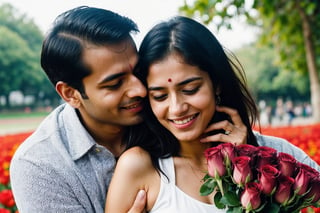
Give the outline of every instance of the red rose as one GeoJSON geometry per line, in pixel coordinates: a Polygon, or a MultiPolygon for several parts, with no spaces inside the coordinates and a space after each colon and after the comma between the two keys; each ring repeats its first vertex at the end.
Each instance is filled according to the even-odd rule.
{"type": "Polygon", "coordinates": [[[226,159],[227,156],[231,162],[232,162],[235,157],[236,157],[235,146],[234,144],[230,143],[223,143],[217,146],[218,147],[221,149],[222,153],[226,159]]]}
{"type": "Polygon", "coordinates": [[[277,154],[277,150],[273,149],[274,148],[264,146],[260,146],[259,148],[258,146],[257,159],[257,168],[261,168],[263,165],[272,164],[270,165],[274,165],[276,164],[277,154]]]}
{"type": "Polygon", "coordinates": [[[237,146],[236,145],[236,149],[239,156],[248,156],[253,157],[255,156],[257,151],[257,147],[254,146],[249,144],[242,144],[237,146]]]}
{"type": "Polygon", "coordinates": [[[264,194],[270,195],[275,188],[277,184],[277,178],[279,177],[280,173],[280,171],[274,167],[270,165],[263,165],[261,169],[260,179],[259,180],[264,194]]]}
{"type": "Polygon", "coordinates": [[[250,166],[251,158],[247,156],[238,156],[240,157],[235,157],[233,163],[234,167],[233,174],[233,178],[236,184],[237,183],[239,185],[243,185],[248,182],[251,181],[253,175],[250,166]]]}
{"type": "Polygon", "coordinates": [[[295,182],[293,186],[293,188],[298,195],[301,195],[305,193],[309,188],[309,183],[311,179],[311,175],[309,173],[304,167],[300,167],[297,176],[295,178],[295,182]]]}
{"type": "Polygon", "coordinates": [[[1,191],[0,192],[0,203],[7,207],[12,207],[16,204],[15,203],[12,191],[8,189],[6,189],[1,191]]]}
{"type": "Polygon", "coordinates": [[[294,179],[290,177],[286,176],[280,176],[278,180],[278,186],[277,188],[274,196],[276,201],[281,204],[286,203],[290,197],[291,195],[292,187],[294,183],[294,179]]]}
{"type": "Polygon", "coordinates": [[[313,197],[312,201],[313,203],[316,202],[320,201],[320,177],[316,177],[318,178],[314,178],[310,180],[310,191],[306,194],[306,198],[310,198],[313,197]]]}
{"type": "Polygon", "coordinates": [[[280,170],[282,175],[287,176],[293,177],[292,176],[294,171],[296,167],[296,162],[297,162],[295,158],[291,155],[286,153],[280,152],[278,155],[278,160],[279,170],[280,170]]]}
{"type": "Polygon", "coordinates": [[[250,182],[246,184],[245,189],[242,194],[240,200],[243,207],[248,210],[253,210],[259,208],[261,204],[261,200],[260,196],[261,190],[261,185],[258,183],[254,182],[250,182]]]}
{"type": "Polygon", "coordinates": [[[299,162],[297,163],[299,168],[303,168],[304,170],[308,172],[308,173],[311,177],[312,178],[316,178],[320,177],[320,173],[315,169],[311,167],[308,165],[307,165],[299,162]]]}
{"type": "Polygon", "coordinates": [[[220,148],[216,147],[212,147],[206,150],[205,151],[205,156],[207,160],[208,166],[208,174],[212,177],[217,178],[217,174],[220,177],[224,176],[226,173],[226,168],[224,164],[224,158],[220,148]]]}

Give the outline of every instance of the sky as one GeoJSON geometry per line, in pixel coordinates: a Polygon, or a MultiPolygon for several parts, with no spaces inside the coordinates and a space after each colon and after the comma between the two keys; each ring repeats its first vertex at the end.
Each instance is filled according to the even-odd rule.
{"type": "MultiPolygon", "coordinates": [[[[159,22],[167,19],[175,15],[178,15],[178,10],[179,6],[183,5],[183,0],[0,0],[0,4],[9,3],[19,10],[19,13],[24,14],[33,19],[34,21],[44,33],[50,28],[51,24],[58,15],[63,12],[74,7],[84,5],[98,7],[108,9],[130,18],[137,23],[140,30],[140,33],[133,38],[136,40],[138,46],[143,38],[143,37],[152,26],[159,22]]],[[[217,32],[209,28],[216,36],[223,46],[231,50],[239,48],[243,45],[252,41],[255,39],[255,32],[241,23],[236,22],[232,31],[228,30],[224,30],[217,32]]]]}

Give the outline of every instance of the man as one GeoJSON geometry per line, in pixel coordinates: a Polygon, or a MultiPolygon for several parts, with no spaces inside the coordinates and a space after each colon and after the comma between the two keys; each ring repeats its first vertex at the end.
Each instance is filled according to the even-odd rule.
{"type": "MultiPolygon", "coordinates": [[[[58,107],[42,122],[38,128],[19,148],[12,159],[10,173],[12,188],[18,209],[20,213],[55,212],[99,213],[104,211],[107,190],[117,158],[125,148],[122,140],[128,126],[139,124],[142,120],[138,114],[142,110],[141,99],[146,96],[146,90],[139,80],[133,75],[133,68],[137,61],[137,54],[136,47],[130,33],[139,31],[136,24],[129,19],[107,10],[89,7],[79,7],[70,10],[58,16],[54,23],[52,30],[48,33],[43,43],[41,58],[41,65],[50,80],[61,97],[66,103],[58,107]]],[[[139,191],[135,203],[129,212],[140,212],[144,209],[145,201],[145,193],[139,191]]]]}

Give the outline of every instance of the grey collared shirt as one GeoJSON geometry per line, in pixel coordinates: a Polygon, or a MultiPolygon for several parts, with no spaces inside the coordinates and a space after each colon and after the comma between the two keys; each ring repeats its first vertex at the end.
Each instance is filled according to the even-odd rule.
{"type": "Polygon", "coordinates": [[[34,213],[53,212],[57,213],[70,212],[103,213],[108,186],[112,176],[115,164],[115,159],[112,153],[104,147],[97,144],[82,125],[74,109],[67,104],[63,104],[56,109],[42,122],[38,128],[17,150],[11,162],[10,171],[10,175],[12,187],[16,203],[20,213],[34,213]]]}
{"type": "Polygon", "coordinates": [[[272,136],[269,136],[263,135],[257,132],[254,132],[255,135],[257,139],[259,146],[265,146],[273,148],[277,150],[277,152],[283,152],[292,155],[296,160],[313,168],[320,172],[320,166],[313,160],[301,149],[284,139],[272,136]]]}

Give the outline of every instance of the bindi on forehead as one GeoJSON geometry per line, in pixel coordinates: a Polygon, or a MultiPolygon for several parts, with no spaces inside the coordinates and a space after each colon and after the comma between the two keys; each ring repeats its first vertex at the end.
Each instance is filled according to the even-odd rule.
{"type": "Polygon", "coordinates": [[[172,79],[170,78],[169,77],[167,81],[170,83],[172,82],[172,79]]]}

